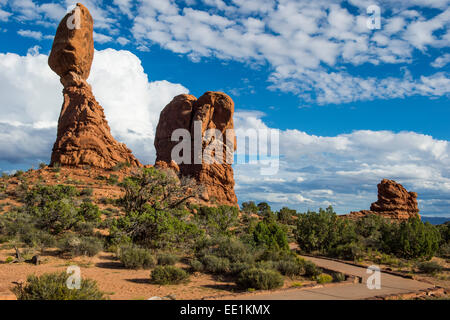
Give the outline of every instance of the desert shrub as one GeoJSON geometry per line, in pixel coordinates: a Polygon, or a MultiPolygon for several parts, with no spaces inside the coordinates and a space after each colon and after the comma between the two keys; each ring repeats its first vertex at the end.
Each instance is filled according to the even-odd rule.
{"type": "Polygon", "coordinates": [[[30,229],[29,232],[20,234],[18,238],[28,246],[34,248],[38,248],[42,251],[41,252],[45,251],[46,248],[50,248],[56,245],[56,238],[44,230],[30,229]]]}
{"type": "Polygon", "coordinates": [[[269,217],[273,215],[273,213],[270,206],[267,202],[260,202],[262,203],[258,203],[257,207],[257,211],[258,215],[262,216],[263,217],[269,217]]]}
{"type": "Polygon", "coordinates": [[[345,274],[338,272],[333,272],[331,275],[334,283],[335,282],[341,282],[346,280],[346,278],[345,274]]]}
{"type": "Polygon", "coordinates": [[[214,246],[213,253],[220,257],[227,258],[231,262],[239,262],[252,263],[254,260],[254,256],[251,248],[238,239],[234,238],[230,238],[224,237],[226,238],[219,238],[214,246]]]}
{"type": "Polygon", "coordinates": [[[352,243],[342,244],[337,246],[337,247],[330,249],[329,254],[329,255],[343,259],[351,260],[355,261],[359,260],[364,257],[364,248],[362,248],[361,244],[354,242],[350,242],[352,243]]]}
{"type": "Polygon", "coordinates": [[[98,206],[88,202],[84,202],[80,205],[79,212],[80,216],[82,217],[84,221],[89,222],[91,222],[95,224],[99,224],[101,221],[101,212],[98,206]]]}
{"type": "Polygon", "coordinates": [[[418,264],[418,268],[420,272],[429,274],[433,274],[433,275],[442,271],[443,270],[443,266],[442,266],[438,263],[434,261],[426,261],[418,264]]]}
{"type": "Polygon", "coordinates": [[[297,226],[295,233],[297,242],[302,251],[309,252],[317,251],[321,253],[326,254],[334,248],[341,244],[349,243],[356,240],[357,236],[354,229],[354,223],[347,219],[343,219],[338,217],[331,206],[326,209],[327,210],[320,209],[318,213],[309,211],[308,213],[298,215],[297,226]]]}
{"type": "Polygon", "coordinates": [[[69,289],[66,283],[70,274],[64,273],[49,273],[38,276],[32,275],[27,277],[27,283],[17,285],[13,290],[18,300],[101,300],[105,299],[104,293],[99,290],[95,281],[88,279],[81,279],[80,289],[72,290],[74,289],[69,289]]]}
{"type": "Polygon", "coordinates": [[[169,253],[162,253],[157,256],[158,265],[172,265],[176,264],[179,260],[179,257],[173,254],[169,253]]]}
{"type": "Polygon", "coordinates": [[[242,211],[246,213],[250,213],[256,214],[258,212],[258,208],[253,200],[248,202],[243,202],[241,208],[242,211]]]}
{"type": "Polygon", "coordinates": [[[79,196],[79,192],[74,186],[61,185],[49,186],[37,185],[30,189],[25,196],[25,204],[29,207],[43,207],[49,202],[66,199],[71,199],[75,197],[79,196]]]}
{"type": "Polygon", "coordinates": [[[384,249],[390,253],[392,253],[399,257],[410,259],[424,259],[428,260],[432,258],[439,248],[439,244],[441,240],[440,233],[436,227],[427,222],[423,223],[418,216],[400,223],[399,225],[393,224],[386,231],[384,235],[384,249]]]}
{"type": "Polygon", "coordinates": [[[383,232],[390,223],[391,222],[378,215],[374,214],[370,214],[362,217],[357,220],[355,226],[359,241],[364,247],[379,250],[382,248],[382,238],[383,232]]]}
{"type": "Polygon", "coordinates": [[[253,239],[257,247],[258,246],[263,246],[269,249],[276,250],[288,250],[289,248],[287,237],[286,233],[280,225],[272,220],[268,219],[258,223],[255,228],[253,232],[253,239]]]}
{"type": "Polygon", "coordinates": [[[316,276],[316,281],[320,284],[331,283],[333,280],[332,276],[328,274],[323,273],[316,276]]]}
{"type": "Polygon", "coordinates": [[[89,197],[93,195],[94,191],[93,188],[85,188],[81,190],[80,195],[81,196],[85,196],[89,197]]]}
{"type": "Polygon", "coordinates": [[[204,270],[204,266],[203,266],[202,262],[196,259],[191,259],[189,263],[192,270],[192,271],[196,272],[200,272],[204,270]]]}
{"type": "Polygon", "coordinates": [[[229,206],[222,205],[218,207],[200,207],[195,217],[199,224],[211,234],[218,234],[227,235],[232,233],[232,229],[238,225],[238,220],[239,212],[238,208],[229,206]]]}
{"type": "Polygon", "coordinates": [[[165,285],[172,284],[177,284],[189,281],[189,274],[185,271],[181,269],[174,266],[157,266],[151,273],[151,282],[155,284],[165,285]]]}
{"type": "Polygon", "coordinates": [[[165,211],[158,211],[148,206],[144,212],[133,212],[126,214],[126,216],[115,219],[111,222],[110,234],[110,240],[114,243],[119,243],[130,240],[134,243],[143,247],[163,249],[177,247],[185,247],[193,244],[195,240],[202,236],[203,232],[197,226],[186,219],[185,215],[173,210],[165,211]]]}
{"type": "Polygon", "coordinates": [[[68,235],[63,238],[59,241],[58,247],[63,254],[73,257],[84,255],[90,257],[94,256],[103,249],[103,244],[101,240],[95,237],[80,237],[73,235],[68,235]]]}
{"type": "Polygon", "coordinates": [[[47,167],[47,164],[42,162],[40,163],[39,164],[39,169],[43,169],[47,167]]]}
{"type": "Polygon", "coordinates": [[[448,222],[437,226],[438,229],[440,233],[441,239],[439,246],[439,255],[443,257],[449,257],[450,255],[450,222],[448,222]]]}
{"type": "Polygon", "coordinates": [[[230,264],[230,274],[234,275],[238,275],[245,270],[252,268],[252,265],[248,263],[242,262],[234,262],[230,264]]]}
{"type": "Polygon", "coordinates": [[[71,201],[64,199],[62,200],[58,200],[47,202],[44,207],[38,207],[33,210],[33,216],[37,219],[36,222],[38,228],[48,230],[53,234],[57,235],[62,233],[73,228],[80,218],[79,213],[77,209],[71,201]]]}
{"type": "Polygon", "coordinates": [[[189,199],[194,197],[201,192],[202,187],[196,184],[194,180],[189,178],[184,177],[177,181],[177,178],[169,173],[157,169],[155,167],[142,169],[136,172],[131,176],[124,179],[120,185],[124,191],[124,195],[119,201],[127,213],[134,212],[142,212],[147,211],[146,206],[150,206],[156,211],[173,209],[178,208],[182,205],[189,199]]]}
{"type": "Polygon", "coordinates": [[[322,272],[322,270],[316,266],[313,262],[307,260],[303,262],[305,263],[304,264],[305,276],[312,278],[313,278],[321,274],[322,272]]]}
{"type": "Polygon", "coordinates": [[[285,260],[275,261],[274,264],[275,268],[283,275],[291,277],[303,275],[305,273],[305,269],[304,264],[300,259],[297,259],[293,258],[295,259],[285,260]]]}
{"type": "Polygon", "coordinates": [[[129,246],[122,246],[119,251],[119,259],[124,266],[129,269],[148,269],[154,267],[156,263],[155,259],[147,249],[137,247],[129,246]]]}
{"type": "Polygon", "coordinates": [[[131,164],[127,162],[120,162],[122,163],[118,163],[111,169],[114,171],[119,171],[125,168],[131,167],[131,164]]]}
{"type": "Polygon", "coordinates": [[[250,268],[252,269],[245,270],[240,274],[236,282],[238,286],[244,289],[248,289],[267,290],[278,288],[284,285],[284,280],[282,276],[278,271],[272,270],[267,270],[255,268],[250,268]]]}
{"type": "Polygon", "coordinates": [[[227,258],[223,258],[212,255],[205,255],[201,260],[204,266],[204,270],[207,272],[214,274],[224,274],[229,272],[230,270],[230,263],[228,259],[227,258]]]}
{"type": "Polygon", "coordinates": [[[277,213],[277,219],[280,223],[287,224],[291,224],[293,221],[293,215],[294,217],[297,213],[296,210],[288,208],[289,207],[284,207],[279,211],[277,213]]]}

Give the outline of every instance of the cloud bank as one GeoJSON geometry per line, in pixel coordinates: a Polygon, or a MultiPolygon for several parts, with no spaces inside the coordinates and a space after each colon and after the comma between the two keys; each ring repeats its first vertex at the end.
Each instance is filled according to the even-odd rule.
{"type": "MultiPolygon", "coordinates": [[[[48,67],[46,55],[39,54],[34,47],[25,57],[12,53],[0,53],[0,96],[2,96],[2,116],[0,120],[0,147],[3,151],[0,156],[0,160],[19,163],[26,159],[48,161],[56,135],[57,122],[63,99],[62,86],[59,82],[59,77],[48,67]]],[[[160,111],[175,96],[182,93],[188,93],[188,89],[179,84],[175,84],[165,81],[149,81],[138,58],[129,51],[118,51],[113,48],[95,52],[90,78],[87,80],[92,86],[95,97],[103,107],[114,137],[129,146],[140,160],[147,163],[153,162],[155,155],[153,144],[154,134],[160,111]]]]}

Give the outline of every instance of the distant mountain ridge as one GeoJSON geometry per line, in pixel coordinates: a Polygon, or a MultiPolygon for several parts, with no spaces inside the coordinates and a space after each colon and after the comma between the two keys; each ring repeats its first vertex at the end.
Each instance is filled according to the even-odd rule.
{"type": "Polygon", "coordinates": [[[450,217],[432,217],[422,216],[421,218],[423,222],[428,222],[434,225],[444,224],[445,223],[450,221],[450,217]]]}

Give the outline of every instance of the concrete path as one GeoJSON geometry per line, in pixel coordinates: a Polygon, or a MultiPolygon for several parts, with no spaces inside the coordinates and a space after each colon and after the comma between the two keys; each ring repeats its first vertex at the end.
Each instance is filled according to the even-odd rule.
{"type": "Polygon", "coordinates": [[[371,276],[364,267],[358,267],[335,261],[320,258],[304,257],[306,260],[310,260],[320,267],[358,277],[362,278],[362,283],[353,283],[339,284],[319,288],[303,289],[290,289],[267,293],[243,295],[238,297],[234,297],[231,299],[254,300],[348,300],[365,299],[383,295],[404,294],[430,288],[434,288],[434,285],[421,282],[382,272],[381,275],[381,289],[369,289],[366,284],[367,278],[371,276]]]}

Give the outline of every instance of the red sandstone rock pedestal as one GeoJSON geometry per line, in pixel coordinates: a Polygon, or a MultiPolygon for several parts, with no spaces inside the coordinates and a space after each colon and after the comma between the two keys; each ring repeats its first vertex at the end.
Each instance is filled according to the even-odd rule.
{"type": "Polygon", "coordinates": [[[88,165],[106,169],[114,167],[117,163],[129,163],[134,166],[142,166],[125,145],[116,141],[112,136],[103,109],[95,99],[90,86],[86,81],[89,75],[94,53],[93,30],[93,20],[87,8],[81,4],[77,4],[73,11],[67,14],[60,23],[57,30],[48,62],[52,70],[59,75],[63,87],[64,101],[58,123],[58,131],[51,158],[51,165],[77,166],[88,165]]]}
{"type": "Polygon", "coordinates": [[[237,199],[234,190],[234,183],[233,170],[231,164],[227,159],[232,159],[232,154],[236,148],[233,119],[234,109],[234,103],[228,95],[220,92],[207,92],[198,99],[191,95],[180,95],[176,97],[162,110],[156,132],[155,145],[157,154],[156,167],[171,167],[176,170],[179,168],[180,175],[193,177],[197,182],[205,187],[205,191],[202,196],[203,200],[233,206],[237,206],[237,199]],[[175,129],[185,129],[190,133],[191,141],[191,156],[190,163],[174,163],[172,156],[172,150],[179,142],[170,140],[175,129]],[[201,133],[199,152],[203,154],[204,150],[214,143],[223,150],[220,163],[202,160],[195,161],[196,154],[195,145],[196,130],[195,121],[201,122],[200,135],[201,133]],[[223,138],[222,142],[205,138],[205,132],[210,129],[218,130],[223,138]],[[232,140],[232,151],[228,146],[227,138],[232,140]]]}

